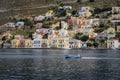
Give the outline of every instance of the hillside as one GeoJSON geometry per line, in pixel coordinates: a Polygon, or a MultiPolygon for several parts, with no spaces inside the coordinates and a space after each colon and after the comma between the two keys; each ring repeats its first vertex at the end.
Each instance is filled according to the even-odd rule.
{"type": "Polygon", "coordinates": [[[120,1],[119,3],[120,0],[98,0],[95,2],[89,2],[81,3],[75,2],[78,0],[64,0],[66,1],[62,0],[0,0],[0,24],[4,24],[5,22],[9,21],[9,16],[13,16],[19,14],[27,15],[30,14],[42,14],[46,12],[49,7],[50,9],[50,6],[56,6],[60,4],[62,1],[62,3],[64,2],[66,4],[72,5],[74,9],[78,9],[82,6],[88,6],[100,8],[109,7],[120,5],[120,1]]]}
{"type": "MultiPolygon", "coordinates": [[[[63,1],[64,1],[64,0],[0,0],[0,9],[19,9],[17,8],[21,9],[26,8],[31,8],[35,7],[42,6],[50,4],[57,4],[63,1]]],[[[66,3],[68,1],[77,1],[75,0],[65,0],[66,3]]]]}

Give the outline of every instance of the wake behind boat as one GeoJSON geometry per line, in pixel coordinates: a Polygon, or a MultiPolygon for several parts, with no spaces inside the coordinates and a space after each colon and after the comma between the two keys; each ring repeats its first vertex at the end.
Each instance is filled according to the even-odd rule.
{"type": "Polygon", "coordinates": [[[71,48],[61,48],[64,49],[73,49],[71,48]]]}
{"type": "Polygon", "coordinates": [[[78,58],[81,58],[80,54],[76,55],[64,55],[66,59],[69,58],[76,58],[74,59],[78,58]]]}

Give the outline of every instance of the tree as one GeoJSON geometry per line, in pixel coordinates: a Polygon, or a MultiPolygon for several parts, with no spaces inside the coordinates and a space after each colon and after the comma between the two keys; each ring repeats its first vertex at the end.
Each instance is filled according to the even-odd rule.
{"type": "Polygon", "coordinates": [[[104,31],[104,29],[102,28],[95,28],[94,31],[96,33],[100,33],[104,31]]]}
{"type": "Polygon", "coordinates": [[[105,41],[106,40],[102,39],[98,41],[101,43],[104,43],[105,41]]]}
{"type": "Polygon", "coordinates": [[[47,39],[48,37],[48,33],[44,35],[43,34],[43,39],[47,39]]]}
{"type": "Polygon", "coordinates": [[[81,37],[83,33],[76,33],[75,35],[75,39],[76,39],[80,40],[80,36],[81,37]]]}
{"type": "Polygon", "coordinates": [[[24,19],[21,21],[24,21],[26,26],[30,26],[30,27],[34,25],[34,22],[28,19],[24,19]]]}
{"type": "Polygon", "coordinates": [[[73,10],[72,13],[72,15],[75,15],[77,12],[77,10],[73,10]]]}
{"type": "Polygon", "coordinates": [[[77,2],[81,2],[81,0],[77,0],[77,2]]]}
{"type": "Polygon", "coordinates": [[[100,28],[104,29],[108,29],[109,27],[109,26],[104,24],[100,24],[99,27],[100,28]]]}
{"type": "Polygon", "coordinates": [[[89,2],[94,2],[96,0],[89,0],[89,2]]]}
{"type": "Polygon", "coordinates": [[[100,41],[99,39],[100,46],[103,47],[104,47],[105,44],[103,43],[105,43],[105,39],[101,39],[100,41]]]}
{"type": "Polygon", "coordinates": [[[73,28],[73,26],[69,26],[68,29],[68,30],[72,30],[73,28]]]}
{"type": "Polygon", "coordinates": [[[104,28],[104,24],[100,24],[99,27],[100,28],[104,28]]]}
{"type": "Polygon", "coordinates": [[[60,30],[61,29],[60,26],[58,26],[54,28],[56,29],[54,30],[60,30]]]}
{"type": "Polygon", "coordinates": [[[45,2],[48,2],[48,0],[45,0],[45,2]]]}
{"type": "Polygon", "coordinates": [[[93,45],[91,43],[87,43],[87,46],[90,47],[93,45]]]}
{"type": "Polygon", "coordinates": [[[29,38],[33,39],[32,34],[35,32],[29,32],[28,35],[29,33],[29,38]]]}
{"type": "Polygon", "coordinates": [[[117,32],[116,35],[116,37],[120,38],[120,32],[117,32]]]}
{"type": "Polygon", "coordinates": [[[3,36],[5,37],[2,37],[2,41],[3,41],[7,40],[7,36],[3,36]]]}
{"type": "Polygon", "coordinates": [[[9,39],[6,40],[7,43],[11,43],[11,40],[9,39]]]}
{"type": "Polygon", "coordinates": [[[45,23],[44,23],[42,27],[43,28],[48,28],[46,29],[50,28],[50,25],[45,23]]]}
{"type": "Polygon", "coordinates": [[[93,44],[94,47],[98,47],[99,44],[95,42],[93,44]]]}
{"type": "Polygon", "coordinates": [[[59,16],[57,17],[62,17],[66,16],[66,10],[62,9],[63,10],[59,10],[57,14],[59,16]]]}
{"type": "Polygon", "coordinates": [[[89,36],[85,35],[81,37],[80,40],[84,42],[86,42],[89,38],[89,36]]]}

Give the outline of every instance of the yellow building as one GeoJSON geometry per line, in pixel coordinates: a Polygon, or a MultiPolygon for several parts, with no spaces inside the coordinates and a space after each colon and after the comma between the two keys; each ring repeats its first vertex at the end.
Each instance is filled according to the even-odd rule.
{"type": "Polygon", "coordinates": [[[41,48],[50,48],[50,40],[46,39],[41,39],[41,48]]]}
{"type": "Polygon", "coordinates": [[[19,48],[20,42],[20,40],[14,39],[11,41],[12,48],[19,48]]]}
{"type": "Polygon", "coordinates": [[[26,39],[25,42],[25,48],[33,48],[33,40],[29,39],[26,39]]]}

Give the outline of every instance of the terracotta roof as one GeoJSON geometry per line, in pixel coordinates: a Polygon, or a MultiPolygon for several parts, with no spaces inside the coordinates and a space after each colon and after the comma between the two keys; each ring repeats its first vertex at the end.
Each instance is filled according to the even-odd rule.
{"type": "Polygon", "coordinates": [[[119,40],[119,38],[115,37],[113,37],[112,40],[119,40]]]}

